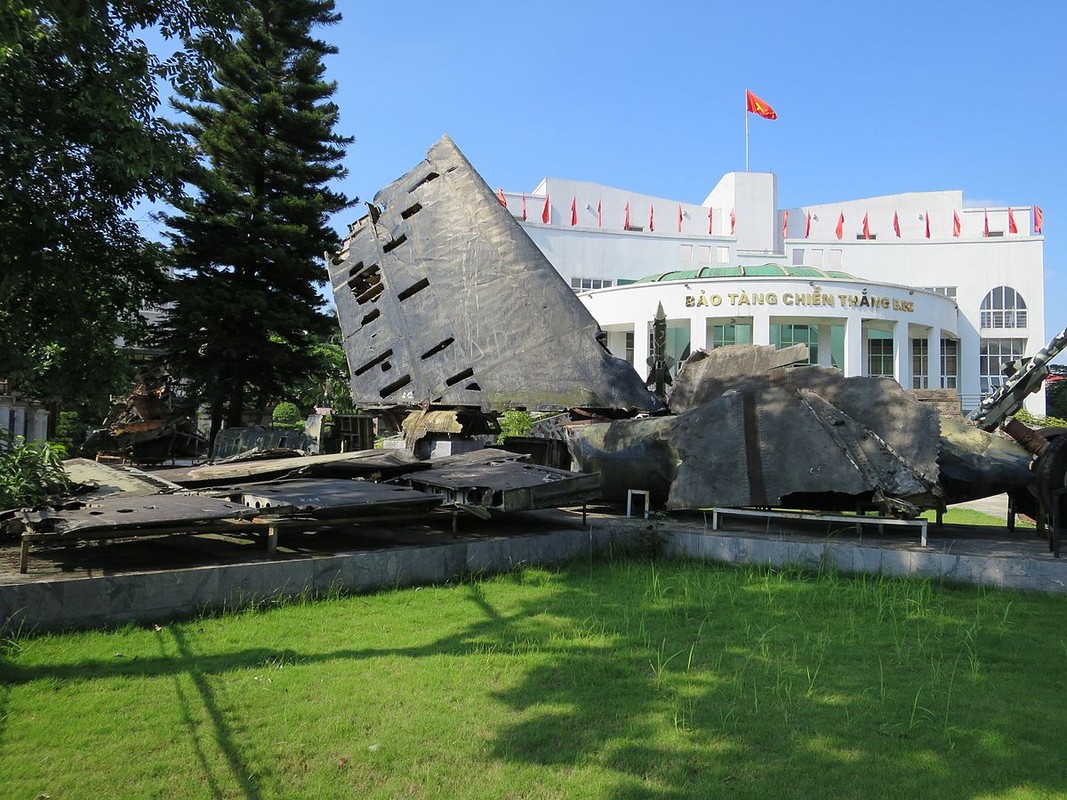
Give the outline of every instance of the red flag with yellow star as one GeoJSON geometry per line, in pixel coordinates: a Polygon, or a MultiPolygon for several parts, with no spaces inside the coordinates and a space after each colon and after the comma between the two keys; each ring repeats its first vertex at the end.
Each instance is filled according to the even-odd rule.
{"type": "Polygon", "coordinates": [[[748,112],[756,114],[766,119],[775,120],[777,116],[776,112],[765,102],[748,90],[746,90],[747,106],[748,112]]]}

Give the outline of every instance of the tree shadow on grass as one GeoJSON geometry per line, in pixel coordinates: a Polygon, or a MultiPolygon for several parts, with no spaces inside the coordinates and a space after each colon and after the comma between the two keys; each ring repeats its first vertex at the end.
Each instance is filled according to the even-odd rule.
{"type": "Polygon", "coordinates": [[[543,767],[559,776],[595,774],[595,794],[620,798],[738,796],[962,796],[1024,788],[1047,794],[1067,789],[1067,772],[1059,750],[1067,730],[1063,706],[1065,658],[1056,607],[1017,595],[944,589],[931,584],[826,578],[678,563],[613,562],[602,566],[574,565],[552,576],[517,602],[512,582],[523,583],[523,573],[457,587],[479,616],[417,646],[341,648],[312,653],[295,638],[291,647],[253,647],[200,654],[187,626],[171,626],[159,634],[160,656],[117,661],[96,659],[32,666],[0,662],[0,680],[6,690],[36,680],[73,682],[104,678],[173,677],[182,717],[199,764],[216,795],[223,789],[194,723],[200,705],[210,721],[213,740],[244,797],[257,798],[271,766],[241,749],[239,721],[217,702],[212,676],[276,663],[322,664],[388,657],[471,656],[514,665],[519,680],[491,695],[507,711],[490,740],[490,757],[507,764],[543,767]],[[1002,624],[1013,602],[1019,607],[1018,623],[1002,624]],[[508,611],[495,600],[508,595],[508,611]]]}

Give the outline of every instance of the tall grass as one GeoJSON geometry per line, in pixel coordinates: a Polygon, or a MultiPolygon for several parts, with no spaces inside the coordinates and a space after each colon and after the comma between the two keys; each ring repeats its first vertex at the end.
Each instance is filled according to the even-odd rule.
{"type": "Polygon", "coordinates": [[[11,634],[0,665],[0,797],[100,797],[829,797],[1052,797],[1067,793],[1067,769],[1061,757],[1067,666],[1064,598],[942,585],[938,582],[676,562],[618,561],[605,564],[581,563],[556,572],[538,568],[446,586],[304,601],[179,624],[41,637],[11,634]]]}

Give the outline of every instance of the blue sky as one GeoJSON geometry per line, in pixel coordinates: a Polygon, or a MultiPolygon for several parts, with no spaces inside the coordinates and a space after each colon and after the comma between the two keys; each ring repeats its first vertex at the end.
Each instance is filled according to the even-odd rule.
{"type": "MultiPolygon", "coordinates": [[[[777,172],[782,207],[913,191],[963,188],[967,201],[1041,206],[1045,214],[1046,318],[1051,333],[1067,325],[1067,89],[1067,4],[1002,2],[855,3],[575,2],[337,3],[344,21],[325,34],[342,52],[329,61],[345,132],[355,136],[345,190],[364,199],[411,167],[440,134],[448,132],[491,186],[517,191],[532,189],[545,175],[591,181],[684,201],[701,202],[723,173],[744,168],[744,89],[749,87],[778,111],[778,121],[751,119],[751,169],[777,172]]],[[[359,215],[355,208],[337,220],[346,223],[359,215]]]]}
{"type": "MultiPolygon", "coordinates": [[[[1067,325],[1067,197],[1066,138],[1067,4],[990,2],[668,2],[367,2],[337,1],[343,22],[320,33],[341,50],[328,61],[329,76],[337,80],[342,132],[357,137],[345,161],[350,173],[342,189],[365,200],[415,164],[442,133],[448,132],[490,185],[512,191],[531,190],[545,176],[591,181],[683,201],[701,202],[723,173],[744,169],[744,91],[748,87],[775,108],[778,121],[751,118],[751,169],[777,172],[782,207],[913,191],[963,189],[969,205],[1040,205],[1045,215],[1046,319],[1050,334],[1067,325]]],[[[363,213],[356,207],[337,216],[339,231],[363,213]]]]}

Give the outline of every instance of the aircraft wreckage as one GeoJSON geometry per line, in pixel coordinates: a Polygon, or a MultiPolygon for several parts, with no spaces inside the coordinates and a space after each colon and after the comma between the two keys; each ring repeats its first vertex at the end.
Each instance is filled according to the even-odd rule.
{"type": "MultiPolygon", "coordinates": [[[[209,466],[163,473],[57,507],[46,513],[23,517],[23,571],[30,541],[97,538],[219,528],[223,523],[238,531],[266,530],[275,540],[279,529],[427,514],[443,506],[480,515],[624,498],[632,488],[648,491],[653,503],[675,511],[725,507],[876,511],[905,518],[967,500],[1008,491],[1018,510],[1055,521],[1067,471],[1067,436],[1031,430],[1009,419],[1004,427],[1012,438],[995,432],[1046,374],[1048,361],[1067,345],[1067,330],[1025,363],[966,420],[942,415],[888,378],[844,377],[836,369],[796,365],[807,359],[807,348],[730,347],[694,352],[671,382],[664,350],[666,319],[659,314],[648,380],[609,352],[597,322],[449,138],[443,137],[416,167],[379,192],[336,254],[326,258],[357,406],[398,418],[409,413],[407,451],[376,451],[209,466]],[[531,463],[528,457],[487,448],[420,461],[413,453],[431,453],[423,437],[470,438],[495,431],[495,417],[509,409],[563,412],[541,428],[565,443],[577,472],[531,463]]],[[[96,475],[96,485],[127,481],[96,475]]]]}
{"type": "Polygon", "coordinates": [[[369,408],[397,405],[423,409],[464,406],[491,413],[511,408],[573,411],[574,423],[558,427],[579,470],[602,474],[604,497],[618,500],[631,488],[649,489],[654,502],[672,510],[741,506],[876,510],[904,516],[999,492],[1030,493],[1022,505],[1052,507],[1051,487],[1063,487],[1058,442],[1015,430],[1023,444],[991,432],[1038,386],[1046,364],[1067,340],[1059,337],[982,406],[986,425],[943,417],[888,378],[846,377],[831,368],[794,366],[807,358],[806,348],[728,347],[694,353],[679,371],[668,396],[663,347],[655,347],[648,381],[606,351],[601,331],[584,306],[447,136],[431,147],[424,161],[376,195],[367,215],[353,225],[341,251],[328,260],[356,404],[369,408]]]}

